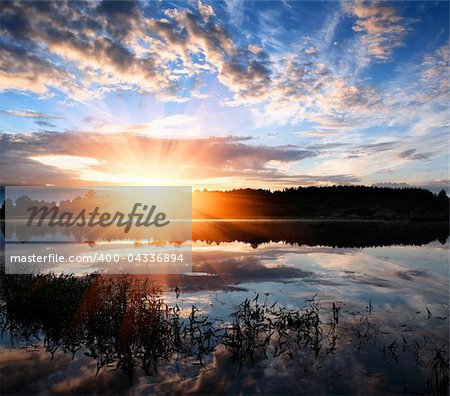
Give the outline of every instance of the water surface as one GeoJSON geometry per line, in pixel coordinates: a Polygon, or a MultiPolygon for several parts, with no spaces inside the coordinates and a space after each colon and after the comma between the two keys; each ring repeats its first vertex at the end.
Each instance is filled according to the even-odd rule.
{"type": "MultiPolygon", "coordinates": [[[[176,353],[158,361],[157,367],[145,374],[136,351],[132,373],[118,363],[127,361],[120,353],[126,325],[120,325],[109,346],[112,358],[97,371],[98,360],[88,349],[101,342],[102,325],[96,322],[87,326],[87,292],[81,290],[79,305],[67,326],[54,320],[58,312],[64,318],[64,290],[76,290],[66,284],[65,289],[50,288],[45,298],[39,296],[47,314],[33,315],[33,302],[14,288],[7,289],[16,300],[23,300],[20,310],[8,310],[8,304],[2,308],[3,333],[0,360],[3,373],[2,394],[147,394],[151,392],[172,393],[317,394],[365,394],[444,393],[448,391],[442,384],[448,374],[449,298],[449,252],[448,233],[443,225],[398,223],[280,222],[210,222],[194,225],[193,274],[156,276],[150,279],[162,287],[162,299],[171,307],[176,307],[179,320],[188,322],[194,305],[199,323],[203,319],[217,333],[210,337],[216,344],[201,357],[201,365],[196,353],[176,353]],[[252,355],[241,363],[223,337],[222,328],[235,329],[232,314],[243,301],[248,301],[247,309],[253,314],[264,307],[285,312],[317,315],[320,321],[311,340],[305,336],[300,348],[293,341],[294,331],[283,353],[276,351],[280,327],[273,327],[275,333],[266,347],[257,347],[252,355]],[[62,336],[61,331],[81,322],[86,330],[83,336],[62,336]]],[[[271,329],[265,317],[252,322],[271,329]]],[[[126,321],[119,314],[118,321],[126,321]]]]}

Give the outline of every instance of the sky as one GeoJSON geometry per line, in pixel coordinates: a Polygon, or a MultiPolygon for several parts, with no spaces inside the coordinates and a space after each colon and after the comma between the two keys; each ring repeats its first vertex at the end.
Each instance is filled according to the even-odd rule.
{"type": "Polygon", "coordinates": [[[11,185],[187,185],[202,189],[261,188],[278,189],[293,186],[352,184],[426,187],[436,192],[449,187],[449,3],[445,1],[346,2],[330,1],[249,1],[233,0],[225,2],[192,1],[174,2],[2,2],[0,6],[0,78],[1,184],[11,185]]]}

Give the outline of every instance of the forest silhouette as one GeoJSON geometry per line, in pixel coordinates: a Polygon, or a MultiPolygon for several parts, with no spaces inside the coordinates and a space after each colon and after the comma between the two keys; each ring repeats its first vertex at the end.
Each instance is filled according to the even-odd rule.
{"type": "Polygon", "coordinates": [[[289,188],[277,191],[258,189],[241,189],[229,191],[201,191],[193,193],[193,218],[229,218],[233,219],[248,218],[307,218],[372,219],[395,220],[401,219],[422,220],[448,220],[449,214],[449,199],[443,189],[439,194],[435,194],[428,190],[419,188],[408,188],[400,189],[360,186],[330,186],[326,187],[307,187],[289,188]]]}
{"type": "MultiPolygon", "coordinates": [[[[289,188],[273,191],[262,189],[238,189],[227,191],[194,191],[192,199],[192,214],[194,219],[260,219],[281,218],[298,219],[302,218],[333,219],[369,219],[392,220],[429,220],[446,221],[449,217],[449,198],[443,189],[439,194],[435,194],[428,190],[419,188],[410,188],[398,189],[382,187],[354,186],[328,186],[326,187],[307,187],[289,188]]],[[[5,209],[10,217],[24,212],[24,208],[34,205],[38,207],[47,206],[51,207],[58,205],[61,210],[77,210],[81,207],[88,209],[97,206],[106,207],[105,198],[89,191],[85,196],[63,201],[59,203],[33,200],[25,196],[19,198],[14,201],[7,199],[3,202],[0,213],[1,219],[5,219],[5,209]]],[[[111,196],[109,200],[111,206],[111,196]]]]}

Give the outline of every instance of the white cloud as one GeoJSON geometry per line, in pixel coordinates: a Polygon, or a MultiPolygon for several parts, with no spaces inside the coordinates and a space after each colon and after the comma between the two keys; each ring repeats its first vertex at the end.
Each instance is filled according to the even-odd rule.
{"type": "Polygon", "coordinates": [[[310,47],[306,49],[305,52],[305,53],[309,55],[309,54],[313,54],[317,52],[317,51],[314,47],[310,47]]]}
{"type": "Polygon", "coordinates": [[[92,166],[100,164],[99,160],[95,158],[77,156],[69,155],[45,155],[43,156],[30,156],[29,159],[36,161],[44,165],[55,167],[68,171],[77,171],[89,169],[92,166]]]}

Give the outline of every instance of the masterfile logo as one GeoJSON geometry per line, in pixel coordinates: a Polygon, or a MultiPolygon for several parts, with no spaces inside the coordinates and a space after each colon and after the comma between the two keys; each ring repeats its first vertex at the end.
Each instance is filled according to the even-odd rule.
{"type": "Polygon", "coordinates": [[[192,206],[191,187],[155,187],[5,187],[5,257],[7,273],[65,272],[85,274],[95,272],[105,273],[162,274],[191,272],[192,206]]]}

